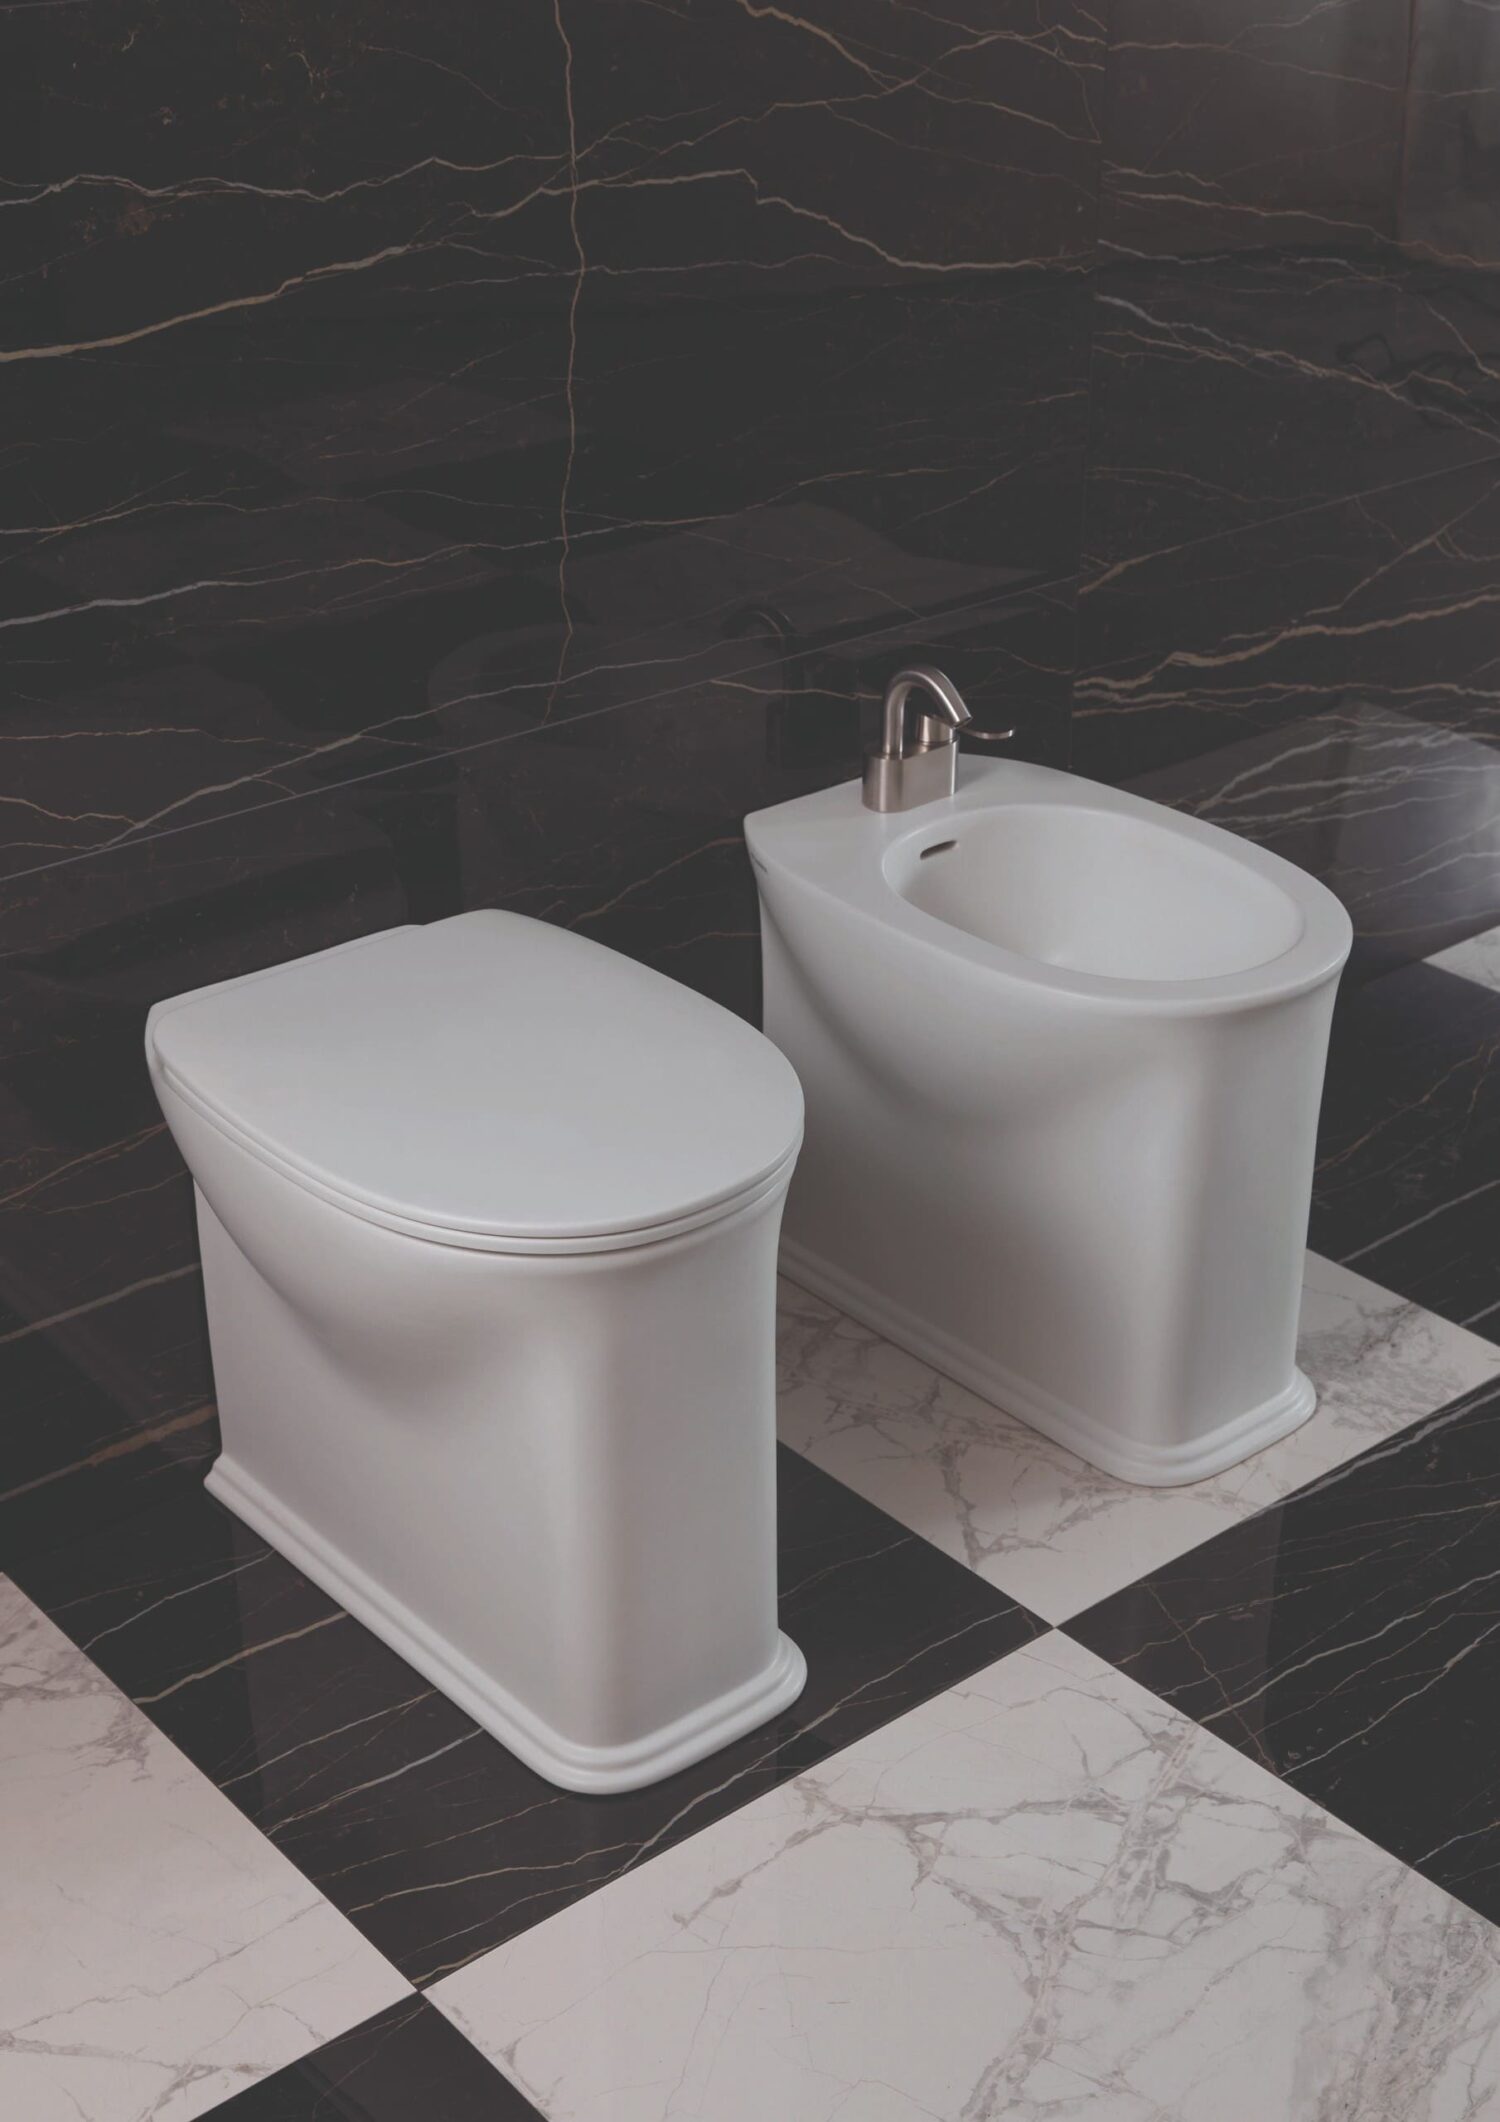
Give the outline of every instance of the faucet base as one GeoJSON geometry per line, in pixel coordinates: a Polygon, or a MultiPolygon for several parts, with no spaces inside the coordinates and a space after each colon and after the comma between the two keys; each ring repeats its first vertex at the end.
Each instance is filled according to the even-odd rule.
{"type": "Polygon", "coordinates": [[[874,750],[865,755],[862,786],[864,807],[880,812],[899,812],[951,796],[955,793],[958,745],[947,735],[939,742],[917,746],[903,755],[874,750]]]}

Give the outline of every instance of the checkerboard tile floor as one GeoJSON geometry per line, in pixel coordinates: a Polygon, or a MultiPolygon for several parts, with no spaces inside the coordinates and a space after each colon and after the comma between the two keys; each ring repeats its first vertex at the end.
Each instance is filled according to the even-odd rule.
{"type": "MultiPolygon", "coordinates": [[[[236,2122],[677,2122],[903,2122],[925,2116],[1211,2122],[1461,2122],[1500,2115],[1500,1813],[1491,1706],[1500,1687],[1500,1343],[1484,1264],[1453,1250],[1475,1190],[1426,1163],[1397,1209],[1408,1146],[1401,1060],[1373,1115],[1335,1104],[1313,1225],[1338,1256],[1308,1255],[1300,1352],[1320,1399],[1307,1427],[1223,1477],[1182,1491],[1139,1491],[1100,1475],[792,1284],[783,1289],[780,1392],[783,1620],[809,1656],[809,1689],[777,1722],[655,1790],[591,1801],[544,1785],[196,1487],[19,1559],[0,1585],[0,2110],[28,2122],[182,2122],[212,2112],[236,2122]],[[1373,1202],[1394,1287],[1370,1280],[1355,1207],[1373,1202]]],[[[1484,939],[1393,977],[1438,983],[1468,1013],[1493,1007],[1493,952],[1484,939]]]]}

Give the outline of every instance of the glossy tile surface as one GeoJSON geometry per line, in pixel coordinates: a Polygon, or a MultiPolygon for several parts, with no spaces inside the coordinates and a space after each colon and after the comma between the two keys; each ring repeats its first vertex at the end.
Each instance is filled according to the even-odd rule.
{"type": "Polygon", "coordinates": [[[1070,1633],[1489,1918],[1500,1919],[1500,1778],[1494,1742],[1494,1706],[1500,1675],[1496,1628],[1496,1530],[1500,1520],[1500,1389],[1490,1386],[1241,1526],[1233,1528],[1069,1624],[1070,1633]]]}
{"type": "Polygon", "coordinates": [[[424,1997],[411,1997],[216,2108],[217,2122],[533,2122],[539,2113],[424,1997]]]}
{"type": "MultiPolygon", "coordinates": [[[[1498,62],[1450,0],[1341,0],[1312,12],[1280,0],[1248,24],[1198,0],[1126,0],[1111,12],[1086,541],[1085,628],[1074,756],[1083,769],[1122,779],[1302,724],[1394,712],[1443,734],[1493,735],[1495,694],[1488,670],[1494,515],[1495,400],[1489,356],[1492,251],[1474,239],[1438,248],[1412,203],[1414,141],[1448,179],[1453,206],[1489,212],[1473,124],[1493,93],[1498,62]],[[1451,66],[1462,49],[1468,95],[1451,94],[1451,66]],[[1449,94],[1427,90],[1437,55],[1449,94]]],[[[1299,774],[1288,743],[1287,812],[1339,814],[1338,773],[1299,774]]],[[[1347,809],[1356,831],[1401,822],[1391,801],[1347,809]]],[[[1410,778],[1419,816],[1428,803],[1414,746],[1410,778]]],[[[1439,897],[1456,880],[1432,872],[1439,897]]]]}
{"type": "Polygon", "coordinates": [[[1382,1283],[1494,1340],[1500,1333],[1500,991],[1421,963],[1405,967],[1345,996],[1335,1021],[1315,1172],[1311,1243],[1382,1283]]]}
{"type": "Polygon", "coordinates": [[[63,1337],[40,1322],[7,1329],[14,1337],[0,1351],[7,1386],[0,1502],[0,1566],[14,1567],[23,1556],[46,1550],[199,1484],[218,1450],[218,1427],[203,1327],[201,1280],[195,1260],[133,1278],[105,1296],[95,1311],[75,1310],[63,1337]]]}
{"type": "MultiPolygon", "coordinates": [[[[1307,730],[1309,747],[1370,714],[1429,726],[1439,774],[1443,737],[1493,738],[1496,710],[1486,655],[1495,541],[1495,407],[1484,360],[1488,287],[1388,254],[1301,257],[1278,254],[1112,264],[1100,284],[1095,356],[1083,662],[1075,703],[1075,761],[1082,771],[1122,780],[1237,743],[1307,730]]],[[[1271,747],[1291,764],[1284,789],[1336,818],[1341,794],[1333,778],[1297,777],[1295,742],[1271,747]]],[[[1391,756],[1388,789],[1409,782],[1421,818],[1436,792],[1420,747],[1408,741],[1405,757],[1391,756]]],[[[1378,830],[1382,819],[1350,806],[1355,831],[1378,830]]],[[[1405,823],[1388,803],[1384,820],[1400,844],[1405,823]]],[[[1440,896],[1459,880],[1434,874],[1440,896]]]]}
{"type": "Polygon", "coordinates": [[[780,1423],[782,1440],[1050,1622],[1061,1621],[1392,1434],[1500,1372],[1500,1349],[1328,1261],[1309,1255],[1300,1341],[1300,1361],[1320,1393],[1318,1410],[1296,1433],[1218,1477],[1183,1488],[1150,1490],[1102,1473],[792,1284],[782,1288],[780,1423]]]}
{"type": "Polygon", "coordinates": [[[1496,221],[1490,179],[1500,52],[1453,0],[1342,0],[1313,10],[1277,3],[1247,21],[1197,0],[1125,0],[1110,13],[1077,678],[1070,729],[1075,770],[1129,786],[1270,845],[1326,880],[1350,908],[1357,934],[1339,1009],[1311,1243],[1430,1309],[1491,1334],[1500,1309],[1485,1061],[1492,1034],[1414,968],[1495,929],[1500,910],[1494,661],[1497,416],[1492,355],[1496,221]],[[1359,990],[1406,984],[1365,1010],[1359,990]]]}
{"type": "Polygon", "coordinates": [[[1111,87],[1104,194],[1106,234],[1133,253],[1183,255],[1316,249],[1326,257],[1391,232],[1395,224],[1411,21],[1406,0],[1339,0],[1310,12],[1292,0],[1271,0],[1248,22],[1197,0],[1119,0],[1111,10],[1111,87]]]}
{"type": "Polygon", "coordinates": [[[1472,980],[1492,990],[1500,991],[1500,926],[1467,938],[1431,956],[1427,961],[1434,969],[1472,980]]]}
{"type": "Polygon", "coordinates": [[[406,1983],[311,1885],[13,1584],[0,1578],[0,2110],[22,2122],[187,2122],[232,2092],[308,2051],[406,1993],[406,1983]]]}
{"type": "Polygon", "coordinates": [[[1500,910],[1500,747],[1445,720],[1361,700],[1287,721],[1264,733],[1132,778],[1137,791],[1263,844],[1324,880],[1346,906],[1355,927],[1355,944],[1343,984],[1346,991],[1420,958],[1442,963],[1449,946],[1464,948],[1476,932],[1491,931],[1500,910]]]}
{"type": "Polygon", "coordinates": [[[1036,1634],[1039,1622],[794,1454],[782,1454],[780,1545],[783,1625],[808,1657],[808,1688],[783,1716],[696,1767],[643,1792],[594,1800],[560,1792],[531,1773],[228,1514],[201,1494],[134,1520],[115,1534],[30,1561],[21,1572],[27,1590],[318,1888],[415,1981],[427,1983],[1036,1634]]]}
{"type": "Polygon", "coordinates": [[[1017,2122],[1076,2116],[1095,2122],[1317,2122],[1336,2115],[1354,2121],[1477,2122],[1500,2104],[1500,1939],[1484,1922],[1066,1638],[1049,1636],[932,1701],[438,1986],[433,1998],[559,2122],[658,2122],[687,2113],[704,2122],[982,2116],[1017,2122]]]}

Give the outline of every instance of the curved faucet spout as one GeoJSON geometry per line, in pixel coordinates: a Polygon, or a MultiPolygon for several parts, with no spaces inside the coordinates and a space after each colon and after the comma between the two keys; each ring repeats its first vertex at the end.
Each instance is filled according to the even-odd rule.
{"type": "Polygon", "coordinates": [[[866,753],[863,780],[864,806],[882,812],[900,811],[953,795],[955,787],[958,731],[972,722],[970,711],[951,679],[931,666],[910,666],[895,673],[884,694],[881,749],[866,753]],[[912,693],[925,695],[909,749],[906,742],[905,710],[912,693]]]}
{"type": "Polygon", "coordinates": [[[917,743],[947,742],[955,732],[973,720],[963,698],[946,674],[930,666],[911,666],[896,673],[887,686],[884,698],[882,729],[882,750],[887,757],[899,757],[905,752],[904,721],[906,703],[913,691],[925,691],[936,704],[937,712],[925,707],[921,721],[938,725],[931,736],[919,729],[917,743]]]}

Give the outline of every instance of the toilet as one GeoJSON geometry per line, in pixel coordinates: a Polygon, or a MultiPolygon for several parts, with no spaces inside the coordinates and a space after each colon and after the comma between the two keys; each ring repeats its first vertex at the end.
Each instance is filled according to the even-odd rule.
{"type": "Polygon", "coordinates": [[[793,1068],[757,1031],[683,986],[571,931],[486,909],[384,932],[156,1004],[146,1025],[148,1062],[164,1116],[193,1176],[223,1449],[207,1478],[210,1491],[540,1775],[576,1792],[623,1792],[678,1771],[778,1713],[803,1687],[803,1658],[777,1627],[775,1570],[774,1283],[780,1215],[801,1138],[802,1098],[793,1068]]]}

